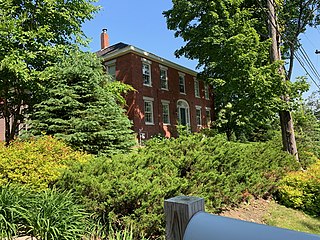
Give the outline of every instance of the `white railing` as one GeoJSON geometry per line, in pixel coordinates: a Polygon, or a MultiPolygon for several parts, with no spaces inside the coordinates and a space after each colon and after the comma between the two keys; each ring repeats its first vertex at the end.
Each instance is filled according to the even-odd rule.
{"type": "Polygon", "coordinates": [[[320,240],[320,235],[316,235],[279,228],[245,221],[205,213],[204,208],[204,201],[202,198],[192,197],[180,196],[165,200],[164,206],[166,219],[166,240],[320,240]]]}

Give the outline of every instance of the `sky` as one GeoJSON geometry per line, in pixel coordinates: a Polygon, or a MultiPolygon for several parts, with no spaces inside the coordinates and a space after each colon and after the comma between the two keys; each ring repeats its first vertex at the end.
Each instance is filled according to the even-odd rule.
{"type": "MultiPolygon", "coordinates": [[[[93,19],[84,24],[83,30],[87,37],[91,39],[88,50],[93,52],[100,49],[100,35],[103,28],[107,28],[111,45],[120,42],[126,43],[137,47],[184,66],[196,71],[197,61],[187,59],[182,57],[177,59],[174,54],[175,51],[184,45],[183,39],[174,37],[174,32],[167,29],[166,20],[162,13],[163,11],[171,9],[172,5],[171,0],[105,0],[101,0],[96,4],[102,6],[101,10],[97,13],[93,19]]],[[[316,69],[320,72],[320,54],[315,54],[316,49],[320,50],[320,28],[318,29],[308,29],[306,33],[300,36],[302,45],[316,69]]],[[[305,72],[298,62],[295,62],[293,77],[300,76],[306,76],[305,72]]],[[[312,92],[318,89],[314,83],[309,78],[310,88],[308,93],[303,95],[306,97],[312,92]]],[[[320,82],[314,77],[314,78],[320,86],[320,82]]]]}

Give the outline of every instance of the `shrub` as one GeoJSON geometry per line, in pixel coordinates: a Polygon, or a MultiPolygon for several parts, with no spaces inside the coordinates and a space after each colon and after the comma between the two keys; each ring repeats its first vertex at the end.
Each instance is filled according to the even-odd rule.
{"type": "Polygon", "coordinates": [[[217,212],[228,206],[237,204],[250,196],[267,196],[274,191],[276,182],[288,171],[297,168],[295,160],[288,154],[282,151],[275,141],[264,143],[240,143],[228,142],[223,136],[206,137],[201,134],[183,135],[176,139],[155,139],[147,142],[145,147],[126,155],[118,155],[110,159],[101,157],[84,164],[77,164],[74,168],[67,170],[57,185],[62,188],[73,189],[90,211],[95,212],[100,219],[107,226],[111,224],[116,227],[133,225],[135,237],[150,236],[156,238],[164,234],[164,227],[163,204],[164,200],[179,195],[192,195],[204,197],[209,210],[217,212]]]}
{"type": "Polygon", "coordinates": [[[0,187],[0,200],[1,204],[0,211],[0,237],[10,239],[14,236],[22,236],[29,235],[38,239],[49,240],[59,239],[72,240],[81,239],[86,233],[88,226],[87,216],[84,212],[82,206],[78,204],[74,201],[73,196],[70,192],[57,192],[59,191],[49,189],[36,193],[24,187],[16,185],[8,185],[0,187]]]}
{"type": "Polygon", "coordinates": [[[0,188],[0,238],[3,239],[3,238],[10,239],[14,236],[16,236],[18,232],[25,231],[24,227],[26,223],[27,210],[22,206],[27,202],[29,198],[28,192],[23,188],[9,187],[11,186],[7,185],[0,188]]]}
{"type": "Polygon", "coordinates": [[[37,139],[32,139],[24,141],[19,141],[19,140],[12,142],[7,148],[2,142],[0,145],[0,185],[3,185],[7,183],[19,183],[28,185],[38,190],[46,188],[58,179],[62,171],[75,162],[86,162],[91,156],[82,153],[74,151],[63,143],[50,136],[45,136],[37,139]]]}
{"type": "Polygon", "coordinates": [[[319,160],[312,165],[305,171],[290,172],[281,180],[278,191],[280,200],[283,204],[289,207],[300,209],[310,214],[319,216],[320,212],[320,162],[319,160]]]}

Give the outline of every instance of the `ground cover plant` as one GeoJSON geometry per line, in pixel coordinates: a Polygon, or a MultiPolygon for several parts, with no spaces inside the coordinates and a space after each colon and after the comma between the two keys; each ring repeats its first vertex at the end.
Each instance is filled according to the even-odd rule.
{"type": "Polygon", "coordinates": [[[112,158],[100,157],[83,164],[75,164],[73,168],[67,170],[57,184],[58,188],[71,189],[86,207],[90,211],[106,226],[111,226],[118,229],[122,226],[133,226],[134,237],[138,239],[145,236],[158,238],[164,234],[163,200],[178,195],[194,195],[206,198],[206,209],[212,212],[219,212],[228,207],[237,205],[238,203],[251,197],[267,197],[275,191],[277,181],[288,171],[299,167],[295,160],[288,154],[282,151],[277,140],[264,143],[244,143],[228,142],[224,136],[207,137],[202,134],[183,135],[176,139],[155,139],[147,142],[146,147],[137,150],[129,154],[115,156],[112,158]]]}

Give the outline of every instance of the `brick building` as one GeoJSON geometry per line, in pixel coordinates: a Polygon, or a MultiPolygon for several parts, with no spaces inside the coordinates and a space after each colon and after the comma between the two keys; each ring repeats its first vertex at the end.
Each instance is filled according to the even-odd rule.
{"type": "MultiPolygon", "coordinates": [[[[133,131],[141,138],[149,138],[152,136],[160,134],[167,137],[177,136],[176,124],[188,125],[193,132],[198,131],[202,128],[208,127],[213,118],[213,97],[212,92],[208,85],[196,78],[197,72],[194,71],[131,45],[118,43],[109,47],[109,38],[106,30],[103,30],[101,37],[101,50],[97,52],[97,55],[103,58],[107,71],[116,79],[132,86],[137,91],[128,93],[126,97],[128,118],[133,121],[133,131]]],[[[4,119],[0,119],[0,141],[4,139],[4,119]]]]}
{"type": "Polygon", "coordinates": [[[137,91],[131,92],[126,96],[127,108],[127,112],[129,119],[133,121],[133,127],[135,132],[143,138],[149,138],[154,135],[160,134],[169,137],[177,135],[176,124],[188,125],[193,132],[209,126],[213,118],[213,95],[211,90],[207,84],[196,78],[197,72],[194,71],[131,45],[118,43],[109,47],[109,38],[105,28],[101,35],[101,50],[96,53],[103,59],[107,70],[114,79],[121,81],[134,87],[137,91]]]}

